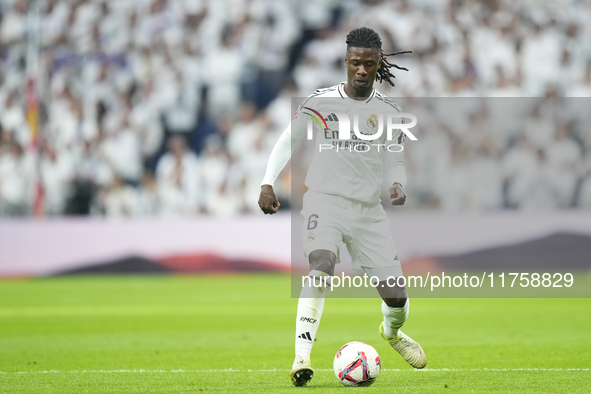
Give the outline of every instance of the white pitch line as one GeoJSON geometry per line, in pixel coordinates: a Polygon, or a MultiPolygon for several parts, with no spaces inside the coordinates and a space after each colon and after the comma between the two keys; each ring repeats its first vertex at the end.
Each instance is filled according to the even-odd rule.
{"type": "MultiPolygon", "coordinates": [[[[74,370],[64,371],[54,370],[32,371],[0,371],[0,374],[40,374],[95,373],[205,373],[228,372],[290,372],[289,369],[231,369],[224,369],[184,370],[180,369],[174,370],[153,370],[139,369],[127,370],[123,369],[117,370],[74,370]]],[[[389,372],[517,372],[540,371],[558,372],[561,371],[580,371],[589,372],[591,368],[498,368],[465,369],[442,368],[444,369],[423,369],[419,370],[413,369],[382,369],[382,371],[389,372]]],[[[332,369],[316,369],[316,371],[326,372],[333,371],[332,369]]]]}

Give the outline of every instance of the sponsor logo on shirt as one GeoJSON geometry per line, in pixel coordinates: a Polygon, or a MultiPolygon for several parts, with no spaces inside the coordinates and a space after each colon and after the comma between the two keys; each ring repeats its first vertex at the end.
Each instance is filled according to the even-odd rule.
{"type": "Polygon", "coordinates": [[[350,115],[337,111],[330,112],[325,118],[319,111],[309,107],[303,107],[301,112],[309,116],[307,127],[307,139],[312,140],[314,136],[314,124],[316,122],[326,141],[331,143],[319,144],[319,151],[350,152],[368,152],[372,150],[387,151],[391,153],[404,151],[403,143],[406,137],[414,141],[418,139],[408,130],[416,125],[417,119],[413,114],[394,112],[386,114],[381,113],[377,114],[373,113],[365,120],[367,128],[361,129],[359,120],[360,116],[357,112],[350,115]],[[392,141],[395,137],[398,143],[390,144],[369,143],[378,139],[382,139],[385,132],[387,141],[392,141]],[[338,129],[329,127],[327,122],[338,124],[338,129]]]}

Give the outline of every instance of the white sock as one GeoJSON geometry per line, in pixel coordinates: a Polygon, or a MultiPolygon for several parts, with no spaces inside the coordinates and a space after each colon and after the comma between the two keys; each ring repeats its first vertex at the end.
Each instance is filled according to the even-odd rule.
{"type": "Polygon", "coordinates": [[[402,307],[395,308],[389,307],[383,300],[382,305],[382,312],[384,316],[384,333],[388,339],[389,338],[397,337],[399,333],[399,330],[407,319],[409,312],[409,299],[407,298],[405,305],[402,307]]]}
{"type": "Polygon", "coordinates": [[[316,285],[321,287],[309,286],[311,280],[307,279],[306,284],[302,289],[298,303],[296,326],[295,353],[294,369],[297,362],[303,360],[310,360],[310,356],[312,348],[318,329],[324,306],[326,288],[324,278],[330,276],[322,271],[314,270],[309,272],[309,278],[316,278],[316,285]]]}

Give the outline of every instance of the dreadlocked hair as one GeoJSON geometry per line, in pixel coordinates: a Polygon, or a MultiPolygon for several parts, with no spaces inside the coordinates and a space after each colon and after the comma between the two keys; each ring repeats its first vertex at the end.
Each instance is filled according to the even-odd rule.
{"type": "Polygon", "coordinates": [[[389,62],[387,59],[388,56],[393,56],[408,53],[412,53],[412,51],[404,51],[387,54],[384,54],[382,50],[382,42],[380,36],[372,28],[363,27],[352,30],[346,37],[347,50],[352,47],[367,48],[373,48],[379,51],[380,57],[380,66],[376,74],[376,81],[380,82],[384,81],[388,82],[391,86],[395,86],[392,79],[396,77],[391,73],[390,68],[394,67],[396,69],[408,71],[408,69],[389,62]]]}

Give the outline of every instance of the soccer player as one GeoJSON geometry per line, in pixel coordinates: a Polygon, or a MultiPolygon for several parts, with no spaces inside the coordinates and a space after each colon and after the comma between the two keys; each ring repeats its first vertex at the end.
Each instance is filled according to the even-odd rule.
{"type": "Polygon", "coordinates": [[[365,135],[376,135],[378,122],[383,122],[385,118],[378,119],[377,113],[401,113],[401,108],[374,88],[374,81],[387,81],[393,86],[391,68],[405,69],[387,61],[379,35],[373,29],[362,27],[351,31],[346,37],[347,49],[344,63],[347,71],[347,81],[329,88],[317,90],[302,103],[287,129],[283,132],[273,149],[269,159],[259,198],[259,206],[265,214],[275,214],[280,206],[273,188],[274,182],[291,157],[296,145],[307,134],[308,118],[320,114],[327,123],[319,122],[315,135],[316,149],[306,177],[307,192],[304,196],[302,212],[305,221],[302,230],[305,256],[309,259],[309,282],[301,291],[297,309],[295,358],[290,378],[294,386],[304,386],[312,379],[314,371],[311,366],[310,355],[322,315],[327,287],[310,286],[310,281],[318,281],[334,275],[335,264],[339,262],[339,244],[344,241],[352,258],[352,267],[363,269],[367,275],[379,277],[377,289],[383,301],[381,308],[383,320],[379,327],[381,336],[415,368],[426,367],[426,357],[420,345],[400,330],[409,314],[409,301],[404,287],[393,286],[386,279],[402,275],[401,265],[394,245],[386,213],[380,203],[380,193],[384,172],[390,185],[390,200],[393,205],[402,205],[405,201],[406,172],[403,163],[402,149],[384,149],[390,143],[404,144],[405,133],[397,129],[388,141],[385,130],[377,141],[364,141],[353,133],[354,129],[365,135]],[[358,126],[351,123],[351,139],[338,140],[338,114],[357,113],[358,126]]]}

